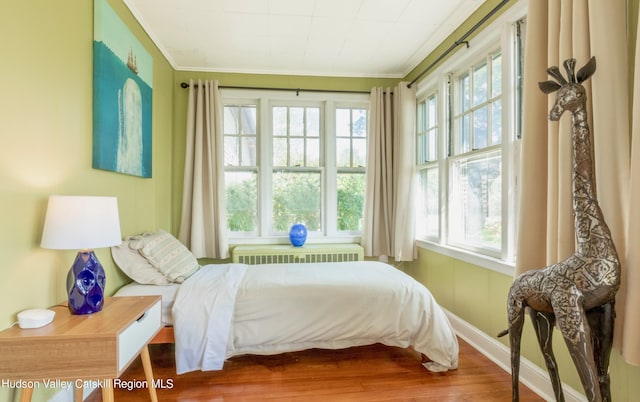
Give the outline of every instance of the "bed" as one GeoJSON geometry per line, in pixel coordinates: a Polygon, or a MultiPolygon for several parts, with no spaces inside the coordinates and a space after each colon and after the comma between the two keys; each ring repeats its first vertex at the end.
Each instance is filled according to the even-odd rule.
{"type": "MultiPolygon", "coordinates": [[[[249,354],[269,355],[315,348],[335,349],[379,343],[404,348],[411,347],[428,358],[422,364],[431,371],[444,371],[457,368],[458,356],[457,338],[446,316],[429,291],[414,279],[388,264],[370,261],[334,263],[248,265],[244,264],[214,264],[185,268],[185,260],[174,265],[183,271],[178,275],[167,274],[169,269],[152,266],[154,260],[141,251],[139,239],[131,238],[112,250],[115,262],[127,275],[139,278],[117,290],[115,296],[138,295],[161,295],[163,324],[167,327],[165,341],[175,341],[176,369],[178,374],[199,370],[221,370],[226,360],[234,356],[249,354]],[[151,265],[156,272],[162,272],[166,280],[144,278],[130,272],[141,270],[144,263],[151,265]]],[[[173,259],[178,253],[172,252],[167,254],[173,259]]],[[[167,257],[154,259],[167,263],[167,257]]]]}

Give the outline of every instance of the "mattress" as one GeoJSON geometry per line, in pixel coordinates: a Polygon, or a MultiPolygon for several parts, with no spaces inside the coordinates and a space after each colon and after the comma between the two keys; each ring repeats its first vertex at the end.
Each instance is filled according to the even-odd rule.
{"type": "Polygon", "coordinates": [[[428,290],[414,279],[386,263],[360,262],[298,264],[272,264],[253,266],[242,264],[216,264],[204,266],[182,284],[157,285],[130,283],[117,290],[115,296],[157,295],[161,297],[162,321],[165,326],[174,326],[176,349],[176,370],[178,374],[196,370],[220,370],[227,359],[233,356],[247,354],[267,355],[313,348],[333,349],[377,343],[401,347],[411,347],[433,360],[424,364],[430,371],[443,371],[457,368],[458,351],[457,338],[446,316],[428,290]]]}
{"type": "Polygon", "coordinates": [[[457,368],[458,349],[457,338],[446,316],[429,291],[414,279],[388,264],[368,261],[362,262],[248,265],[242,264],[222,264],[205,266],[182,284],[176,294],[173,310],[176,351],[176,368],[178,374],[195,370],[220,370],[228,357],[246,354],[268,355],[314,348],[334,349],[378,343],[405,348],[411,346],[418,352],[427,356],[431,361],[424,364],[430,371],[443,371],[457,368]]]}
{"type": "Polygon", "coordinates": [[[157,285],[141,284],[133,282],[123,286],[113,296],[152,296],[156,295],[161,297],[161,315],[163,326],[169,326],[173,325],[173,320],[172,311],[177,291],[180,285],[175,283],[168,285],[157,285]]]}

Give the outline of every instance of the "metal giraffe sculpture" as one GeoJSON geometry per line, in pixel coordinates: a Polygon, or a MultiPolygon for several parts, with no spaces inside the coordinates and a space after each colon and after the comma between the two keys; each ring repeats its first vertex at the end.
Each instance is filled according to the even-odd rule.
{"type": "Polygon", "coordinates": [[[573,204],[577,245],[575,253],[564,260],[542,269],[525,272],[516,278],[510,289],[508,299],[508,329],[498,336],[509,333],[511,350],[513,401],[519,400],[518,380],[520,357],[520,347],[525,308],[529,311],[539,344],[543,353],[557,401],[565,401],[562,390],[551,341],[554,324],[559,328],[571,355],[587,397],[589,401],[611,401],[608,368],[613,336],[615,295],[620,285],[620,263],[610,232],[596,198],[593,163],[591,153],[591,135],[587,121],[586,92],[582,83],[594,73],[596,66],[594,57],[575,74],[575,58],[563,62],[568,76],[568,81],[564,79],[558,67],[550,67],[547,71],[556,81],[540,82],[540,89],[547,94],[557,91],[557,99],[549,115],[550,120],[559,120],[564,111],[572,113],[573,165],[573,204]]]}

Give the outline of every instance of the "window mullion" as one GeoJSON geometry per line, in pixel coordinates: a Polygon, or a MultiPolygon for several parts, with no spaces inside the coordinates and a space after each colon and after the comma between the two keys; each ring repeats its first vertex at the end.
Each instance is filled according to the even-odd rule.
{"type": "Polygon", "coordinates": [[[446,129],[446,135],[444,139],[446,140],[446,153],[447,157],[453,156],[455,136],[454,129],[454,114],[455,110],[454,108],[455,96],[456,92],[453,90],[454,86],[454,77],[451,72],[447,77],[446,93],[445,97],[447,101],[447,105],[446,109],[447,113],[446,120],[445,120],[447,124],[446,129]]]}
{"type": "Polygon", "coordinates": [[[324,225],[327,235],[331,236],[337,234],[337,175],[338,171],[336,157],[336,117],[335,104],[332,100],[325,103],[324,127],[324,145],[325,189],[326,187],[324,202],[324,225]]]}
{"type": "Polygon", "coordinates": [[[272,229],[271,225],[272,219],[272,172],[273,168],[272,164],[273,158],[273,119],[271,111],[271,106],[266,98],[261,98],[259,102],[260,114],[260,125],[261,129],[258,143],[260,156],[259,165],[259,176],[258,191],[259,197],[260,237],[266,237],[272,233],[272,229]]]}
{"type": "Polygon", "coordinates": [[[503,227],[502,231],[503,241],[502,259],[506,261],[515,261],[516,229],[518,212],[517,197],[519,193],[517,179],[519,160],[519,123],[516,115],[518,108],[522,104],[518,94],[520,81],[518,74],[519,59],[519,40],[520,20],[512,28],[511,32],[504,32],[501,39],[503,52],[502,72],[502,89],[501,93],[502,113],[502,151],[504,171],[509,173],[503,176],[502,188],[504,209],[503,214],[503,227]]]}
{"type": "Polygon", "coordinates": [[[449,207],[448,203],[449,191],[449,182],[448,159],[452,154],[452,150],[451,145],[452,141],[453,117],[453,93],[452,89],[453,83],[453,74],[448,74],[445,81],[442,86],[442,95],[438,101],[440,106],[438,117],[439,121],[445,122],[444,127],[439,133],[438,161],[439,177],[439,204],[441,212],[439,216],[439,225],[440,229],[439,234],[439,243],[442,244],[446,243],[448,238],[448,221],[449,207]]]}
{"type": "Polygon", "coordinates": [[[286,135],[286,142],[287,146],[286,157],[286,166],[291,166],[291,131],[290,133],[291,127],[291,115],[290,106],[285,109],[287,110],[286,135]]]}
{"type": "Polygon", "coordinates": [[[468,69],[469,79],[469,108],[464,111],[463,115],[465,114],[469,116],[469,125],[468,123],[469,131],[469,151],[473,151],[475,148],[475,141],[474,118],[474,113],[476,105],[474,105],[474,96],[475,78],[474,69],[475,65],[473,65],[468,69]]]}
{"type": "Polygon", "coordinates": [[[303,164],[304,166],[308,166],[307,144],[307,107],[304,107],[302,117],[303,117],[302,126],[302,133],[303,151],[303,164]]]}

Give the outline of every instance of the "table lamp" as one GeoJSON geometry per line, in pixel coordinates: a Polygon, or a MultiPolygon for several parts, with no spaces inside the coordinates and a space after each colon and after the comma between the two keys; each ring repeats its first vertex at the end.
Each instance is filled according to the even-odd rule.
{"type": "Polygon", "coordinates": [[[48,202],[41,243],[41,247],[51,249],[71,249],[80,250],[67,276],[68,307],[72,314],[91,314],[102,310],[104,302],[105,273],[93,250],[95,248],[108,247],[122,243],[117,203],[116,197],[91,196],[73,196],[51,195],[48,202]]]}

